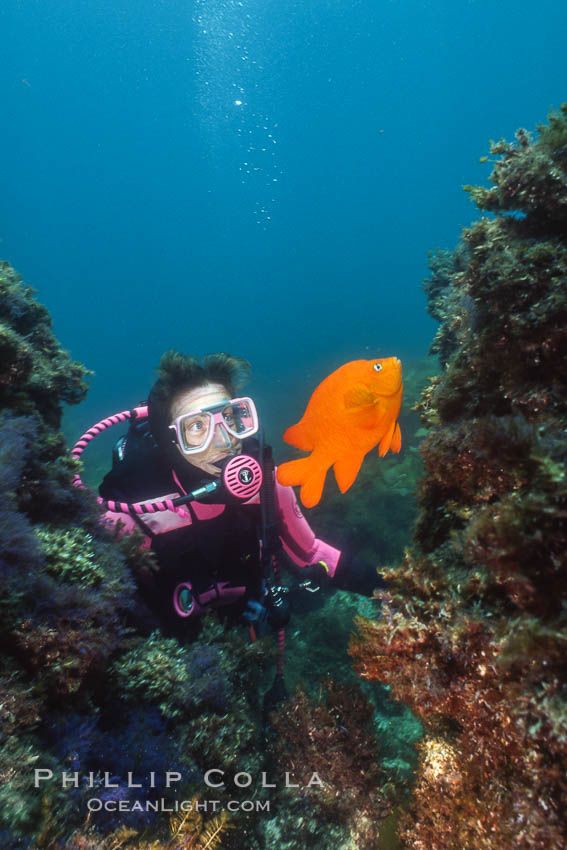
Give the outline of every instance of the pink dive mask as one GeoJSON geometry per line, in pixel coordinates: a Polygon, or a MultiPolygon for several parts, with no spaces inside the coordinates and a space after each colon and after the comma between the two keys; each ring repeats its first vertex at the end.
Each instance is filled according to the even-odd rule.
{"type": "Polygon", "coordinates": [[[258,431],[258,418],[256,408],[251,398],[243,397],[225,401],[183,414],[175,419],[169,427],[175,434],[177,443],[184,454],[188,455],[198,453],[207,449],[212,441],[217,427],[232,437],[240,440],[253,435],[258,431]]]}

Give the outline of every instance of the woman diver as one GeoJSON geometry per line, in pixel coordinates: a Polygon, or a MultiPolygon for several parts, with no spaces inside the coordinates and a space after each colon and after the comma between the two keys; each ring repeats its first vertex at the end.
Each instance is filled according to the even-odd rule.
{"type": "Polygon", "coordinates": [[[172,623],[185,628],[207,610],[219,608],[228,619],[245,621],[257,634],[269,626],[276,631],[283,651],[283,630],[289,618],[289,606],[278,573],[283,565],[309,590],[325,583],[366,595],[384,584],[374,568],[360,563],[316,537],[299,509],[293,490],[276,482],[271,450],[264,442],[253,399],[237,394],[251,367],[245,360],[225,354],[208,355],[202,361],[170,350],[163,355],[146,405],[99,423],[78,442],[73,452],[78,456],[95,432],[130,417],[129,431],[115,446],[112,466],[99,488],[107,523],[122,522],[122,532],[143,531],[144,545],[154,552],[159,569],[139,583],[142,596],[164,631],[180,631],[172,623]]]}

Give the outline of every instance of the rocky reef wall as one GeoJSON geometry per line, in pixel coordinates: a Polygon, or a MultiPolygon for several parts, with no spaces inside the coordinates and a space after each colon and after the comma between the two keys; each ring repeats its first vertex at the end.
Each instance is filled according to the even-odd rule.
{"type": "MultiPolygon", "coordinates": [[[[77,468],[59,429],[63,404],[76,404],[86,396],[88,371],[62,350],[54,334],[49,313],[35,298],[35,293],[7,263],[0,263],[0,847],[76,850],[130,847],[217,846],[227,827],[227,812],[149,815],[133,805],[144,795],[165,799],[165,806],[203,794],[203,772],[212,766],[228,771],[249,770],[257,776],[261,761],[257,746],[260,715],[257,694],[263,659],[270,658],[263,643],[251,644],[238,635],[226,635],[219,624],[207,623],[190,648],[153,630],[151,619],[146,620],[133,573],[154,568],[150,558],[139,553],[137,537],[118,539],[100,525],[100,509],[92,492],[73,488],[70,481],[77,468]],[[96,798],[110,804],[107,810],[89,814],[88,798],[96,798]],[[166,784],[166,771],[178,772],[183,779],[169,789],[166,784]],[[120,801],[130,800],[129,811],[118,811],[120,801]],[[62,780],[63,775],[79,777],[78,784],[62,780]],[[136,788],[125,786],[129,771],[136,788]],[[44,771],[36,785],[35,769],[44,771]]],[[[242,832],[242,814],[235,814],[232,847],[257,846],[242,832]]],[[[233,787],[223,793],[237,799],[249,792],[233,787]]]]}
{"type": "Polygon", "coordinates": [[[388,569],[389,591],[383,594],[381,621],[360,619],[350,648],[360,675],[390,685],[392,696],[407,703],[426,729],[412,799],[400,818],[399,836],[402,846],[414,850],[510,850],[514,848],[562,850],[567,844],[567,473],[567,103],[533,134],[519,130],[513,143],[500,141],[490,146],[491,187],[466,187],[479,209],[490,212],[465,230],[455,253],[437,252],[431,260],[432,275],[426,283],[431,314],[442,323],[433,346],[444,367],[424,391],[418,407],[429,433],[420,447],[426,470],[418,494],[420,512],[412,543],[401,564],[388,569]]]}

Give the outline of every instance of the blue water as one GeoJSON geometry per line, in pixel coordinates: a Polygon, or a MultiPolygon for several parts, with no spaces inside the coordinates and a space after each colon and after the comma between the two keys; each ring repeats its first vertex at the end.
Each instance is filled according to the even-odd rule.
{"type": "Polygon", "coordinates": [[[491,166],[478,164],[491,138],[511,138],[519,126],[532,128],[567,97],[567,6],[563,0],[335,0],[3,0],[0,8],[2,129],[0,135],[0,255],[17,267],[52,313],[56,334],[74,356],[96,372],[89,397],[66,426],[73,432],[144,397],[162,350],[172,347],[195,354],[223,350],[250,358],[255,372],[251,389],[266,407],[282,409],[282,427],[290,424],[319,379],[346,359],[394,354],[408,360],[425,354],[436,328],[426,313],[421,281],[427,272],[428,249],[454,246],[461,229],[478,215],[460,186],[486,180],[491,166]]]}

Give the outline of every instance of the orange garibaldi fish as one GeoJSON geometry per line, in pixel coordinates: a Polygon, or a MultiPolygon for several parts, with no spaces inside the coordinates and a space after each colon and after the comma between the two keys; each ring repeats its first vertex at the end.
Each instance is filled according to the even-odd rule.
{"type": "Polygon", "coordinates": [[[305,508],[317,505],[321,497],[328,469],[332,464],[338,487],[342,493],[347,491],[356,478],[365,454],[378,444],[378,453],[381,458],[390,450],[397,453],[401,448],[401,432],[397,420],[401,406],[403,392],[401,362],[396,356],[382,359],[352,361],[341,366],[322,381],[313,393],[301,420],[284,432],[284,440],[299,449],[312,452],[308,457],[284,463],[277,468],[277,479],[281,485],[301,485],[300,497],[305,508]]]}

